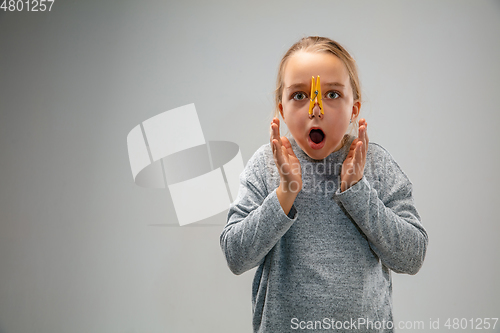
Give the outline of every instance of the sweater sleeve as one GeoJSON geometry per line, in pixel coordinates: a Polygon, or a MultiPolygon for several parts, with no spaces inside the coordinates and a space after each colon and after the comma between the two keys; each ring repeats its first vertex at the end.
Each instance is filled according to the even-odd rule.
{"type": "Polygon", "coordinates": [[[428,236],[420,221],[420,217],[416,209],[412,195],[412,184],[389,154],[386,158],[381,176],[381,184],[378,192],[364,175],[360,181],[343,192],[337,191],[335,195],[355,222],[366,236],[372,249],[378,256],[384,265],[398,273],[417,274],[424,261],[428,240],[428,236]]]}
{"type": "Polygon", "coordinates": [[[293,205],[288,215],[285,214],[278,200],[275,188],[268,194],[266,182],[263,177],[267,172],[262,164],[264,146],[250,159],[240,177],[240,185],[237,198],[230,206],[228,214],[228,222],[222,231],[220,238],[220,244],[229,267],[233,273],[238,275],[261,264],[269,252],[286,232],[297,218],[297,211],[293,205]]]}

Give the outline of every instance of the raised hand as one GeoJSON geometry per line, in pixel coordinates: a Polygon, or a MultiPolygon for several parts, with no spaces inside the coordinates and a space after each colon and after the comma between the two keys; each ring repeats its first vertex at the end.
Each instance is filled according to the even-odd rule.
{"type": "Polygon", "coordinates": [[[350,147],[349,153],[343,163],[341,173],[341,192],[346,190],[362,179],[364,171],[369,140],[367,133],[367,123],[365,119],[360,119],[359,124],[358,137],[354,139],[350,147]]]}
{"type": "Polygon", "coordinates": [[[273,152],[274,160],[280,175],[280,184],[277,190],[278,199],[285,213],[288,214],[295,199],[295,198],[302,188],[302,180],[300,163],[293,150],[289,141],[285,136],[280,137],[279,127],[280,125],[279,119],[275,117],[272,121],[271,124],[270,144],[273,152]]]}

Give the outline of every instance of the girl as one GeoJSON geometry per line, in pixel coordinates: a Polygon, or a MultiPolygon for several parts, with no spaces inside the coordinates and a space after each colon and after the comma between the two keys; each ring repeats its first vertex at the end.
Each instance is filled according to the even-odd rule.
{"type": "Polygon", "coordinates": [[[231,271],[238,275],[257,266],[252,288],[253,332],[288,332],[296,330],[315,330],[393,332],[391,272],[416,274],[424,261],[428,238],[412,199],[412,183],[392,157],[383,147],[368,140],[366,119],[358,120],[361,104],[361,95],[355,61],[343,47],[334,41],[324,37],[307,37],[294,44],[283,57],[278,71],[275,117],[272,121],[270,143],[262,146],[250,159],[240,177],[240,191],[228,214],[228,222],[221,234],[220,243],[231,271]],[[280,137],[278,113],[286,124],[292,137],[280,137]],[[346,133],[349,127],[357,128],[357,137],[346,133]],[[318,86],[310,87],[320,81],[318,86]]]}

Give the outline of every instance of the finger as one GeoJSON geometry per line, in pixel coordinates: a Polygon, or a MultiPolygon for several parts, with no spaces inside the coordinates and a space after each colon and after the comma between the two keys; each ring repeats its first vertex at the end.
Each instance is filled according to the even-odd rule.
{"type": "Polygon", "coordinates": [[[362,118],[359,120],[359,126],[365,125],[366,126],[367,124],[366,119],[362,118]]]}
{"type": "Polygon", "coordinates": [[[367,131],[367,123],[365,119],[361,119],[359,122],[358,134],[358,138],[363,142],[363,154],[366,154],[368,148],[367,131]]]}
{"type": "Polygon", "coordinates": [[[272,121],[272,123],[275,123],[278,127],[279,129],[280,123],[279,118],[275,117],[274,117],[272,121]]]}
{"type": "Polygon", "coordinates": [[[278,129],[276,124],[273,122],[271,125],[271,138],[270,136],[271,141],[276,140],[279,142],[279,129],[278,129]]]}
{"type": "Polygon", "coordinates": [[[272,129],[274,123],[275,124],[279,127],[279,119],[276,117],[274,117],[271,122],[270,125],[272,129]]]}
{"type": "Polygon", "coordinates": [[[272,149],[273,153],[274,161],[275,159],[275,163],[279,168],[280,162],[280,150],[279,145],[277,141],[273,139],[271,142],[272,149]]]}
{"type": "Polygon", "coordinates": [[[364,124],[363,124],[366,130],[367,130],[368,124],[366,120],[364,120],[364,124]]]}
{"type": "Polygon", "coordinates": [[[277,159],[276,155],[277,147],[275,140],[274,141],[271,137],[270,144],[270,145],[272,149],[273,156],[275,160],[275,162],[277,162],[276,157],[277,159]]]}
{"type": "Polygon", "coordinates": [[[271,126],[273,131],[272,135],[274,140],[275,139],[278,140],[280,147],[282,144],[280,136],[279,125],[279,121],[276,117],[275,119],[274,117],[273,122],[271,126]]]}
{"type": "Polygon", "coordinates": [[[363,145],[362,141],[358,141],[360,142],[356,145],[354,156],[354,162],[356,167],[360,166],[360,165],[362,162],[363,155],[362,151],[363,149],[363,145]]]}
{"type": "Polygon", "coordinates": [[[285,148],[286,148],[287,152],[290,156],[292,156],[296,157],[296,156],[294,152],[290,142],[287,137],[282,136],[284,137],[280,138],[282,139],[282,143],[285,148]]]}
{"type": "Polygon", "coordinates": [[[270,141],[271,147],[273,147],[273,143],[272,142],[275,137],[274,136],[274,131],[273,127],[274,127],[276,117],[275,119],[274,117],[270,124],[270,141]]]}
{"type": "Polygon", "coordinates": [[[354,139],[350,146],[349,151],[347,157],[352,158],[354,156],[357,145],[357,142],[361,141],[357,138],[355,139],[354,139]]]}
{"type": "Polygon", "coordinates": [[[365,156],[368,149],[368,141],[367,130],[366,121],[365,123],[360,130],[361,132],[361,140],[363,143],[362,152],[365,156]]]}
{"type": "Polygon", "coordinates": [[[366,120],[365,119],[361,119],[363,120],[363,138],[364,148],[363,150],[366,155],[366,151],[367,152],[369,146],[368,145],[369,141],[367,131],[367,125],[368,125],[366,120]]]}
{"type": "Polygon", "coordinates": [[[275,117],[275,122],[277,125],[277,139],[280,145],[283,145],[282,140],[281,142],[280,129],[280,122],[279,118],[275,117]]]}
{"type": "Polygon", "coordinates": [[[363,129],[365,128],[361,121],[359,122],[358,133],[358,138],[360,138],[361,140],[363,129]]]}
{"type": "Polygon", "coordinates": [[[365,140],[364,139],[364,144],[365,158],[366,156],[366,152],[368,151],[369,145],[368,146],[369,142],[369,139],[367,131],[367,127],[365,127],[365,132],[364,136],[365,140]]]}
{"type": "Polygon", "coordinates": [[[275,151],[274,156],[278,167],[281,168],[281,167],[285,162],[282,149],[280,144],[279,143],[276,139],[273,139],[274,151],[275,151]]]}

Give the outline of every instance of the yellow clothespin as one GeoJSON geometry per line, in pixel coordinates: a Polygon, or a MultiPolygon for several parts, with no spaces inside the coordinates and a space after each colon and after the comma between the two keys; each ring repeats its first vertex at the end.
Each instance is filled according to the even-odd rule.
{"type": "Polygon", "coordinates": [[[314,106],[316,103],[316,99],[317,99],[320,109],[321,114],[324,114],[323,106],[322,101],[322,97],[320,83],[320,77],[318,74],[316,84],[314,81],[314,76],[312,77],[311,88],[310,102],[309,111],[309,115],[312,115],[314,106]]]}

